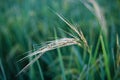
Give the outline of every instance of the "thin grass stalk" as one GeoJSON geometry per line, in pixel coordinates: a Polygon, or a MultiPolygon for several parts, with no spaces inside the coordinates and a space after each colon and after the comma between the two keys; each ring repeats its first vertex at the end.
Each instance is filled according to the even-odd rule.
{"type": "Polygon", "coordinates": [[[97,0],[87,0],[89,1],[80,0],[81,2],[82,3],[83,3],[86,8],[92,12],[90,13],[93,13],[98,20],[99,23],[103,32],[104,33],[106,34],[104,35],[108,35],[107,25],[106,20],[104,16],[104,14],[100,7],[96,1],[97,0]],[[90,4],[90,3],[93,5],[92,7],[90,4]]]}
{"type": "Polygon", "coordinates": [[[119,68],[120,66],[120,49],[119,38],[117,34],[117,40],[116,38],[117,46],[117,51],[116,60],[117,68],[119,68]]]}
{"type": "Polygon", "coordinates": [[[102,35],[100,37],[102,48],[104,59],[105,68],[107,75],[108,80],[111,80],[111,76],[109,68],[109,61],[108,63],[109,59],[109,56],[108,58],[107,52],[105,48],[105,47],[102,35]]]}
{"type": "MultiPolygon", "coordinates": [[[[57,48],[58,55],[61,68],[62,72],[62,79],[65,80],[66,80],[65,71],[64,65],[62,57],[61,52],[59,48],[57,48]]],[[[57,41],[57,35],[56,30],[54,30],[55,32],[55,38],[57,41]]]]}
{"type": "Polygon", "coordinates": [[[1,58],[0,60],[0,67],[3,75],[3,79],[6,80],[7,80],[6,77],[6,76],[2,63],[1,58]]]}
{"type": "Polygon", "coordinates": [[[39,62],[37,59],[37,64],[39,71],[41,79],[41,80],[45,80],[44,79],[43,73],[39,62]]]}

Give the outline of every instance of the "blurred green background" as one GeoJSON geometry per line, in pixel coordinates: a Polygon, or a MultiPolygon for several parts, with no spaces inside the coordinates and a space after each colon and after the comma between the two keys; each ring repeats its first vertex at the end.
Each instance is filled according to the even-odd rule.
{"type": "Polygon", "coordinates": [[[101,16],[103,12],[103,16],[106,26],[103,26],[102,21],[96,16],[94,15],[98,13],[93,12],[88,8],[92,8],[92,10],[95,10],[94,3],[89,3],[93,0],[0,0],[0,80],[111,80],[119,80],[120,78],[120,50],[119,44],[120,30],[120,0],[94,0],[97,4],[99,8],[102,11],[101,16]],[[92,55],[98,55],[91,62],[90,66],[88,66],[89,56],[84,48],[81,48],[77,46],[71,46],[51,51],[46,53],[36,62],[32,65],[23,73],[16,77],[16,75],[28,62],[32,60],[32,58],[27,59],[21,62],[17,63],[17,61],[29,53],[24,54],[26,52],[38,48],[43,45],[46,41],[55,40],[55,34],[54,30],[56,30],[58,38],[69,37],[67,38],[71,37],[63,31],[75,34],[69,28],[53,11],[54,11],[62,15],[72,24],[82,30],[89,45],[92,49],[92,55]],[[103,35],[104,39],[99,38],[101,28],[105,28],[103,31],[103,35]],[[107,54],[105,56],[104,46],[107,54]],[[103,59],[99,59],[103,54],[103,59]],[[108,33],[104,33],[105,29],[108,33]],[[104,42],[104,44],[102,44],[102,39],[104,42]],[[104,61],[108,61],[108,65],[106,62],[104,61]],[[97,59],[99,62],[97,63],[97,59]]]}

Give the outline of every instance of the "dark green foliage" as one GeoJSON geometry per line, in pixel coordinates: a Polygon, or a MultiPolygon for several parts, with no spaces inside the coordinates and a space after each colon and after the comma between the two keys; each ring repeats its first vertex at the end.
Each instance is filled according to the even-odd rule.
{"type": "Polygon", "coordinates": [[[68,80],[119,80],[120,78],[120,22],[120,0],[111,0],[107,1],[103,0],[95,0],[99,5],[104,14],[105,19],[107,26],[108,36],[101,30],[101,25],[95,15],[91,12],[86,7],[80,0],[1,0],[0,3],[0,80],[30,80],[28,79],[35,80],[63,80],[61,79],[68,80]],[[77,45],[62,48],[45,53],[36,63],[30,66],[28,70],[16,77],[16,75],[27,63],[33,59],[29,58],[23,61],[16,63],[18,60],[25,56],[29,53],[24,53],[31,50],[37,49],[44,45],[46,41],[55,40],[53,39],[65,37],[69,38],[70,36],[63,31],[65,31],[70,33],[76,36],[75,32],[71,31],[63,21],[51,11],[51,9],[56,12],[64,16],[68,21],[79,29],[81,29],[85,36],[90,48],[89,53],[83,45],[83,48],[76,46],[77,45]]]}

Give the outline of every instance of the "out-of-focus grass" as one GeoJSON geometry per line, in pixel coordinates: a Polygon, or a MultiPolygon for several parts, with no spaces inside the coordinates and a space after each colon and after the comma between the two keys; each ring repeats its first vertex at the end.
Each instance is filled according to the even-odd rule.
{"type": "MultiPolygon", "coordinates": [[[[103,13],[104,13],[104,17],[107,25],[106,27],[108,32],[108,35],[104,35],[100,30],[101,26],[103,25],[98,18],[82,3],[78,0],[22,0],[15,0],[17,1],[11,0],[2,0],[0,3],[0,60],[1,58],[0,65],[0,79],[4,80],[8,79],[9,80],[18,79],[16,80],[32,79],[36,80],[40,79],[42,80],[61,79],[72,80],[91,79],[104,80],[108,79],[115,80],[119,80],[120,78],[120,67],[119,69],[120,63],[120,48],[119,39],[116,40],[116,36],[118,33],[118,39],[120,36],[120,8],[119,10],[120,4],[119,6],[120,2],[119,0],[110,0],[109,2],[104,0],[95,0],[98,5],[103,13]],[[88,42],[91,49],[91,60],[88,53],[84,47],[84,49],[80,48],[77,46],[73,46],[60,49],[49,52],[41,57],[37,62],[37,64],[32,65],[29,70],[26,70],[26,72],[17,77],[14,76],[31,60],[29,59],[19,63],[16,63],[19,59],[23,57],[22,54],[30,50],[31,50],[33,45],[36,44],[44,43],[46,41],[55,39],[54,38],[54,27],[56,27],[56,33],[57,37],[71,37],[67,34],[66,34],[61,30],[58,29],[61,28],[66,31],[74,34],[75,33],[68,29],[66,24],[59,19],[56,15],[49,10],[49,8],[50,8],[62,15],[70,21],[73,25],[77,25],[78,29],[80,29],[81,28],[88,42]],[[101,34],[101,38],[99,37],[101,34]]],[[[92,8],[93,10],[96,6],[91,6],[92,5],[88,2],[92,8]]]]}
{"type": "Polygon", "coordinates": [[[6,76],[3,65],[2,64],[1,60],[0,58],[0,62],[1,74],[0,79],[6,80],[6,76]],[[2,78],[2,76],[3,76],[3,77],[2,78]]]}

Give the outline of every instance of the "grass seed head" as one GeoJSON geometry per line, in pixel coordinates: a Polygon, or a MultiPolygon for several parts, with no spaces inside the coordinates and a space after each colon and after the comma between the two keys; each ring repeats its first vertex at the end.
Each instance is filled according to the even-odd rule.
{"type": "Polygon", "coordinates": [[[72,38],[63,38],[51,41],[49,42],[51,43],[49,43],[44,46],[40,48],[34,52],[26,56],[19,60],[20,61],[21,61],[28,57],[33,57],[31,56],[37,55],[34,59],[25,66],[17,75],[18,75],[25,71],[26,67],[27,68],[37,60],[46,52],[59,48],[72,45],[77,45],[82,46],[81,42],[83,42],[85,46],[89,47],[88,46],[87,42],[81,30],[80,33],[73,25],[68,22],[62,17],[57,13],[55,14],[68,25],[77,35],[78,33],[79,38],[76,37],[72,38]]]}

